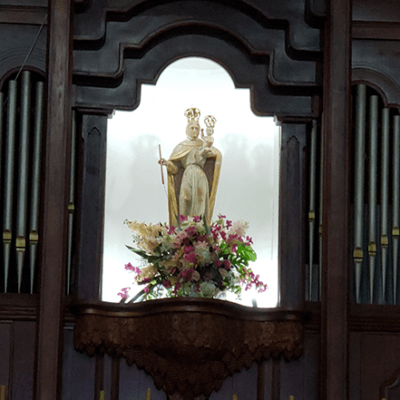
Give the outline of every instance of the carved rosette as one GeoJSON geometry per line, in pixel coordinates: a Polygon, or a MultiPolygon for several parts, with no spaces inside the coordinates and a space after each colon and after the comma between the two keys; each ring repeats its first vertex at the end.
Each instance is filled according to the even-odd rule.
{"type": "Polygon", "coordinates": [[[122,355],[130,365],[134,363],[153,377],[156,387],[171,395],[178,392],[188,399],[193,399],[201,395],[208,397],[214,389],[218,391],[226,377],[244,368],[249,368],[253,362],[283,355],[287,360],[302,355],[302,329],[298,314],[277,310],[261,311],[218,300],[206,299],[166,299],[131,305],[112,305],[108,303],[100,303],[96,305],[78,305],[79,314],[75,326],[75,348],[90,355],[106,352],[110,355],[122,355]]]}

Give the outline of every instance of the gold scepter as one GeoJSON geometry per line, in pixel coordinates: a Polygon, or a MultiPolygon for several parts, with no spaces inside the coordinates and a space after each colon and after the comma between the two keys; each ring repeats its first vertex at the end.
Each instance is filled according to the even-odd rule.
{"type": "Polygon", "coordinates": [[[164,182],[163,169],[162,170],[163,165],[161,161],[162,159],[161,146],[160,144],[158,145],[159,149],[160,164],[161,174],[162,183],[164,186],[164,182]]]}

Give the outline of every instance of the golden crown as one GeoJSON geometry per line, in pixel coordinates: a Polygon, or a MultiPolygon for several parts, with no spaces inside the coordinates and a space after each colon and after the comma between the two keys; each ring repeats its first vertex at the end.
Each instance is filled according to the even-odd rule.
{"type": "Polygon", "coordinates": [[[193,107],[188,109],[185,112],[185,116],[187,117],[188,121],[189,122],[194,121],[198,122],[201,114],[199,109],[193,107]]]}
{"type": "Polygon", "coordinates": [[[217,121],[215,117],[210,115],[209,115],[205,117],[204,122],[206,124],[207,128],[214,128],[217,121]]]}

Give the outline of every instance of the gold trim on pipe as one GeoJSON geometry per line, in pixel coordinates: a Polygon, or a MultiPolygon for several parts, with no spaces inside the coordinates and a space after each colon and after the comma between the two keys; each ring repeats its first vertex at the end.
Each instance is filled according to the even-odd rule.
{"type": "Polygon", "coordinates": [[[151,400],[151,390],[149,387],[146,392],[146,400],[151,400]]]}
{"type": "Polygon", "coordinates": [[[355,262],[359,262],[361,263],[363,259],[363,252],[362,248],[357,248],[353,250],[353,255],[355,262]]]}
{"type": "Polygon", "coordinates": [[[377,248],[376,244],[375,242],[371,242],[370,244],[369,242],[368,249],[368,254],[371,256],[376,256],[377,248]]]}
{"type": "Polygon", "coordinates": [[[1,385],[0,388],[0,400],[6,400],[6,387],[5,385],[1,385]]]}
{"type": "Polygon", "coordinates": [[[26,245],[26,241],[25,237],[21,236],[17,236],[16,239],[16,247],[17,251],[25,251],[26,245]]]}

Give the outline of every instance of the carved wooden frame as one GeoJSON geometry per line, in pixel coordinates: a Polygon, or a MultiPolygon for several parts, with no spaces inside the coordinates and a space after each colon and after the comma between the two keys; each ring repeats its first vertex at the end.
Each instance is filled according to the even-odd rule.
{"type": "Polygon", "coordinates": [[[74,338],[76,349],[91,356],[105,352],[113,356],[123,356],[130,365],[134,364],[151,375],[157,388],[164,390],[169,396],[178,393],[186,399],[195,399],[202,395],[207,398],[213,391],[219,390],[224,379],[229,375],[251,366],[253,362],[283,356],[288,360],[301,356],[303,347],[302,334],[301,313],[284,311],[280,309],[267,310],[253,309],[229,302],[214,299],[190,298],[173,298],[128,305],[121,305],[101,302],[89,304],[81,303],[76,306],[78,317],[75,325],[74,338]]]}

